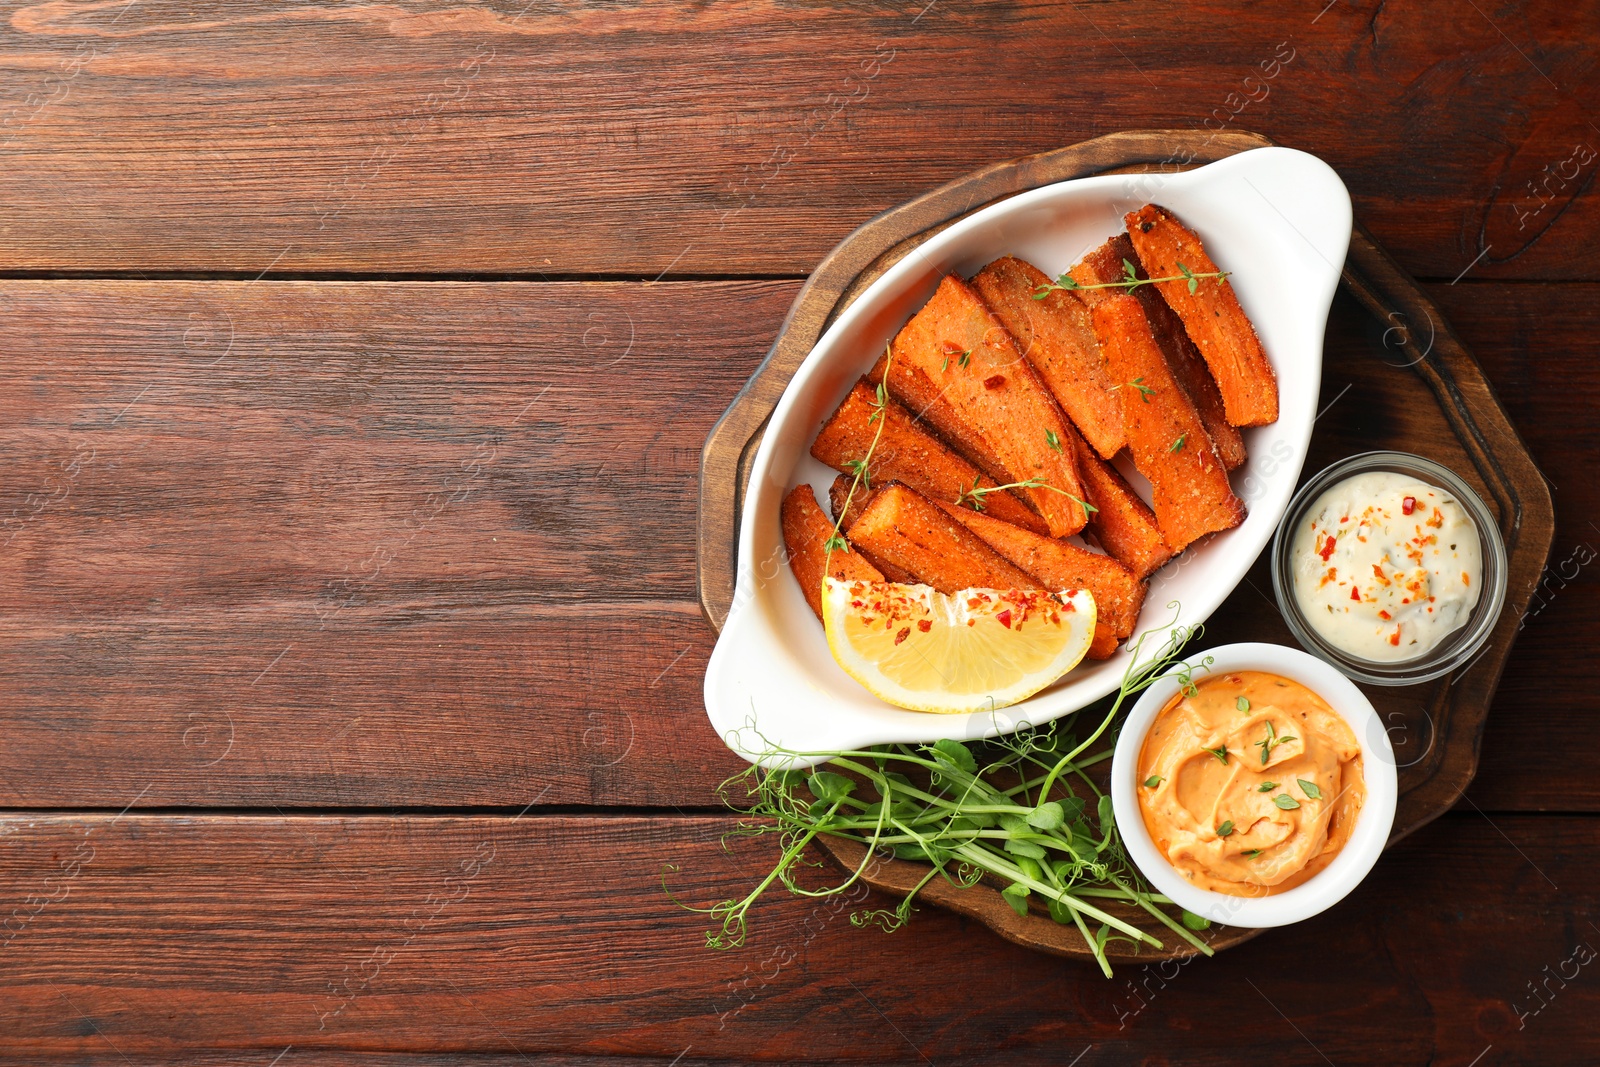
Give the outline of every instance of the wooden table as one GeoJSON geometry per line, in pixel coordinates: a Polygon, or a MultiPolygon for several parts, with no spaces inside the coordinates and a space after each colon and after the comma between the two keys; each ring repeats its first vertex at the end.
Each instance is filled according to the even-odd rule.
{"type": "Polygon", "coordinates": [[[544,1064],[849,1061],[868,1063],[1588,1063],[1600,1058],[1600,889],[1600,757],[1594,739],[1596,553],[1600,206],[1593,64],[1600,5],[1318,3],[1243,13],[1197,4],[606,5],[117,1],[10,5],[0,39],[0,500],[0,1059],[7,1063],[544,1064]],[[927,909],[894,936],[852,929],[841,908],[774,896],[757,910],[748,948],[718,955],[660,887],[702,904],[742,891],[768,869],[770,843],[718,844],[733,822],[713,791],[738,766],[705,724],[699,686],[712,638],[694,597],[695,484],[700,442],[765,352],[802,280],[828,248],[873,214],[983,164],[1126,127],[1260,130],[1329,160],[1352,188],[1358,217],[1438,301],[1487,371],[1554,488],[1559,521],[1550,570],[1499,688],[1476,782],[1459,808],[1395,848],[1356,894],[1330,913],[1202,962],[1117,975],[1024,951],[967,922],[927,909]]]}

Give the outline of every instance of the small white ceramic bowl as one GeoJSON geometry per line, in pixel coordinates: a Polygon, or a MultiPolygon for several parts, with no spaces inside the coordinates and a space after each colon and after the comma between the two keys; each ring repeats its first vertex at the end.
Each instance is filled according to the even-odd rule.
{"type": "Polygon", "coordinates": [[[1157,715],[1179,691],[1180,683],[1174,673],[1164,675],[1143,693],[1125,721],[1113,758],[1110,787],[1116,821],[1130,858],[1156,889],[1187,910],[1221,924],[1250,928],[1275,927],[1297,922],[1324,911],[1350,893],[1374,866],[1391,833],[1398,797],[1396,763],[1386,731],[1370,702],[1348,678],[1323,660],[1295,648],[1264,643],[1239,643],[1212,648],[1191,658],[1194,663],[1207,656],[1213,659],[1208,676],[1243,670],[1269,672],[1297,682],[1319,695],[1350,725],[1362,747],[1362,762],[1367,796],[1351,837],[1329,866],[1299,886],[1276,895],[1256,898],[1239,897],[1202,889],[1187,881],[1159,852],[1144,823],[1137,796],[1137,772],[1141,747],[1157,715]]]}

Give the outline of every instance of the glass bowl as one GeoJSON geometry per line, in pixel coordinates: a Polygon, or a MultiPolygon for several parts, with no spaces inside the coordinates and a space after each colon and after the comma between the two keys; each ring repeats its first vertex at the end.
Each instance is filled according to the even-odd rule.
{"type": "Polygon", "coordinates": [[[1409,685],[1436,679],[1462,666],[1478,653],[1490,637],[1506,600],[1508,559],[1496,519],[1479,495],[1458,475],[1437,462],[1413,454],[1389,451],[1376,451],[1353,456],[1329,466],[1303,485],[1292,499],[1273,540],[1271,555],[1273,587],[1281,614],[1303,648],[1325,660],[1354,680],[1381,685],[1409,685]],[[1393,472],[1412,477],[1455,495],[1474,524],[1479,538],[1483,570],[1480,597],[1464,624],[1423,655],[1401,661],[1375,661],[1355,656],[1331,644],[1310,625],[1294,596],[1294,570],[1291,555],[1296,532],[1313,503],[1332,485],[1349,477],[1372,472],[1393,472]]]}

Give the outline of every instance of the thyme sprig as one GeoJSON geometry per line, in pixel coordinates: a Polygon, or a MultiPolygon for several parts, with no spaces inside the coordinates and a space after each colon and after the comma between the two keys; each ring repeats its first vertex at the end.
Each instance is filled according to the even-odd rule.
{"type": "Polygon", "coordinates": [[[1112,973],[1105,949],[1112,938],[1161,948],[1161,940],[1103,909],[1104,901],[1130,902],[1208,956],[1211,948],[1190,932],[1209,925],[1185,912],[1176,919],[1161,909],[1172,901],[1151,891],[1126,856],[1109,800],[1086,771],[1111,757],[1110,748],[1093,750],[1131,699],[1172,666],[1201,628],[1171,624],[1149,656],[1143,648],[1160,630],[1145,631],[1132,646],[1129,667],[1097,727],[1081,742],[1052,723],[981,743],[943,740],[927,745],[886,744],[863,750],[798,753],[767,744],[760,762],[722,783],[722,799],[744,815],[729,836],[778,836],[779,852],[773,869],[746,895],[700,908],[674,898],[663,873],[663,888],[680,906],[709,916],[718,924],[705,934],[708,947],[727,950],[745,944],[749,914],[761,895],[778,883],[796,896],[834,897],[859,882],[874,861],[890,856],[929,863],[930,870],[893,909],[855,911],[851,924],[893,931],[906,923],[921,890],[938,878],[966,887],[986,878],[1001,885],[1001,895],[1020,915],[1028,912],[1030,898],[1038,898],[1055,922],[1076,927],[1107,977],[1112,973]],[[823,867],[807,851],[820,834],[866,845],[864,859],[839,880],[818,886],[803,884],[801,874],[823,867]]]}
{"type": "Polygon", "coordinates": [[[978,512],[985,511],[985,498],[992,493],[1012,489],[1021,489],[1044,488],[1065,496],[1084,509],[1085,517],[1098,511],[1096,507],[1070,493],[1051,485],[1043,477],[1035,476],[1023,481],[987,487],[980,486],[981,477],[975,477],[972,487],[960,490],[954,502],[957,506],[967,506],[978,512]]]}
{"type": "Polygon", "coordinates": [[[1130,260],[1122,259],[1123,277],[1115,281],[1099,283],[1080,283],[1068,273],[1061,274],[1056,281],[1038,286],[1033,293],[1033,299],[1042,300],[1052,292],[1120,288],[1131,291],[1141,286],[1160,282],[1186,281],[1189,293],[1195,293],[1202,279],[1216,279],[1219,284],[1231,274],[1227,271],[1196,273],[1179,261],[1177,265],[1180,274],[1158,278],[1138,278],[1138,269],[1130,260]]]}
{"type": "Polygon", "coordinates": [[[873,439],[865,456],[847,463],[854,475],[843,505],[835,519],[830,535],[825,542],[824,580],[831,571],[831,556],[834,551],[850,552],[850,546],[841,531],[844,518],[849,512],[849,507],[857,489],[863,485],[870,491],[869,465],[882,434],[886,421],[884,417],[889,399],[887,384],[892,366],[893,354],[892,344],[886,343],[884,375],[876,387],[875,398],[872,404],[875,410],[868,418],[868,424],[878,424],[873,439]]]}

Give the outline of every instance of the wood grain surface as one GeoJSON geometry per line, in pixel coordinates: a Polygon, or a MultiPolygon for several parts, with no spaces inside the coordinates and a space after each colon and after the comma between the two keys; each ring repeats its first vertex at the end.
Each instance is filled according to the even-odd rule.
{"type": "MultiPolygon", "coordinates": [[[[1494,512],[1507,557],[1504,609],[1487,644],[1466,666],[1430,683],[1403,687],[1368,687],[1368,697],[1398,749],[1400,799],[1389,838],[1391,844],[1450,809],[1472,781],[1493,693],[1547,561],[1555,527],[1550,492],[1475,361],[1439,310],[1357,222],[1351,236],[1337,303],[1329,318],[1324,361],[1347,385],[1320,407],[1310,447],[1327,457],[1313,464],[1301,455],[1302,481],[1334,459],[1377,448],[1419,453],[1462,473],[1494,512]],[[1333,410],[1351,392],[1356,409],[1333,410]],[[1380,420],[1364,417],[1373,406],[1384,412],[1380,420]]],[[[1146,173],[1201,164],[1272,143],[1258,134],[1206,135],[1170,130],[1123,132],[985,168],[887,212],[853,233],[819,265],[798,295],[767,358],[708,436],[701,463],[698,569],[701,602],[712,625],[720,626],[734,601],[763,577],[736,571],[738,537],[754,454],[779,399],[826,328],[880,277],[936,233],[982,209],[1033,187],[1110,172],[1146,173]]],[[[1096,955],[1076,928],[1054,922],[1040,907],[1019,916],[993,887],[933,884],[922,899],[977,919],[1012,941],[1050,953],[1087,960],[1096,955]]],[[[1262,589],[1272,585],[1264,552],[1244,590],[1239,588],[1188,654],[1242,639],[1294,646],[1297,642],[1262,589]],[[1239,626],[1238,602],[1250,605],[1239,626]]],[[[929,873],[926,865],[889,861],[868,870],[866,881],[886,893],[908,893],[929,873]]],[[[1258,455],[1234,475],[1235,488],[1247,502],[1286,457],[1258,455]]],[[[823,835],[820,843],[847,868],[859,867],[867,852],[854,841],[823,835]]],[[[1114,912],[1159,939],[1166,932],[1157,918],[1130,908],[1114,912]]],[[[1253,937],[1256,931],[1220,928],[1210,943],[1218,951],[1253,937]]],[[[1156,959],[1185,958],[1196,951],[1180,941],[1153,951],[1156,959]]],[[[1117,942],[1104,951],[1113,960],[1131,958],[1135,946],[1117,942]]]]}
{"type": "MultiPolygon", "coordinates": [[[[1,569],[0,801],[16,807],[122,807],[148,786],[139,806],[374,807],[451,804],[520,806],[547,787],[544,803],[706,806],[716,783],[739,767],[706,726],[697,691],[712,639],[694,599],[695,476],[700,441],[767,349],[798,282],[525,285],[0,281],[1,399],[18,416],[0,427],[0,522],[11,565],[1,569]],[[566,371],[605,371],[593,391],[566,371]],[[495,457],[472,474],[474,451],[487,443],[495,457]]],[[[1600,407],[1588,346],[1600,323],[1600,286],[1463,283],[1426,287],[1486,369],[1562,503],[1551,564],[1502,681],[1472,799],[1490,809],[1600,810],[1600,756],[1589,740],[1600,667],[1584,652],[1595,570],[1580,563],[1600,542],[1586,518],[1600,513],[1586,454],[1569,446],[1600,407]],[[1552,418],[1551,395],[1573,396],[1552,418]]],[[[1407,405],[1352,389],[1330,413],[1309,467],[1362,447],[1363,432],[1407,405]]],[[[1260,572],[1236,599],[1240,626],[1271,592],[1260,572]]],[[[1355,327],[1332,338],[1333,352],[1370,353],[1372,341],[1355,327]]],[[[1330,358],[1321,391],[1332,399],[1353,383],[1330,358]]],[[[1346,306],[1335,322],[1362,321],[1346,306]]]]}
{"type": "Polygon", "coordinates": [[[1574,148],[1598,145],[1591,49],[1600,21],[1593,5],[1540,5],[1525,0],[1447,9],[1374,0],[1245,12],[1215,3],[854,4],[677,6],[664,0],[581,7],[513,0],[341,4],[148,0],[13,4],[1,34],[0,168],[0,265],[19,270],[460,272],[804,275],[845,232],[891,206],[982,165],[1128,128],[1254,129],[1287,144],[1316,147],[1351,185],[1358,214],[1412,274],[1451,279],[1482,254],[1475,276],[1600,279],[1600,265],[1582,251],[1600,238],[1600,208],[1587,192],[1600,161],[1574,148]]]}
{"type": "MultiPolygon", "coordinates": [[[[0,21],[0,777],[0,1063],[581,1065],[788,1062],[1582,1064],[1596,1061],[1594,969],[1566,962],[1596,939],[1595,559],[1600,505],[1592,470],[1600,386],[1593,59],[1600,4],[1316,2],[1302,6],[1087,2],[738,5],[651,3],[18,0],[0,21]],[[770,345],[802,282],[829,248],[876,214],[986,164],[1139,126],[1259,132],[1329,160],[1352,188],[1358,217],[1424,287],[1483,367],[1550,484],[1557,506],[1556,548],[1497,690],[1476,781],[1458,809],[1399,844],[1340,909],[1173,974],[1123,967],[1116,980],[1009,945],[975,924],[928,908],[903,933],[881,937],[785,896],[762,903],[747,950],[719,956],[658,888],[659,865],[699,904],[750,887],[771,856],[746,842],[724,854],[713,788],[738,766],[706,727],[698,688],[712,639],[694,597],[695,478],[701,441],[770,345]]],[[[1350,445],[1410,402],[1355,386],[1334,408],[1350,445]]],[[[1240,629],[1271,609],[1242,597],[1226,607],[1240,629]]]]}
{"type": "Polygon", "coordinates": [[[340,1053],[559,1054],[631,1057],[647,1062],[1041,1063],[1120,1064],[1176,1040],[1184,1064],[1337,1063],[1468,1063],[1492,1044],[1500,1062],[1580,1062],[1600,1057],[1600,989],[1588,968],[1568,963],[1578,945],[1600,946],[1591,818],[1453,815],[1398,846],[1342,907],[1202,962],[1123,967],[1114,981],[1010,945],[975,924],[926,908],[894,935],[851,927],[849,911],[887,898],[812,903],[777,894],[756,908],[746,949],[720,954],[703,947],[704,917],[665,905],[658,871],[685,902],[701,905],[747,890],[768,867],[768,847],[745,842],[724,853],[718,841],[731,822],[723,818],[171,817],[129,815],[0,818],[7,856],[4,967],[0,972],[0,1062],[107,1062],[180,1046],[230,1050],[237,1063],[322,1062],[340,1053]]]}

